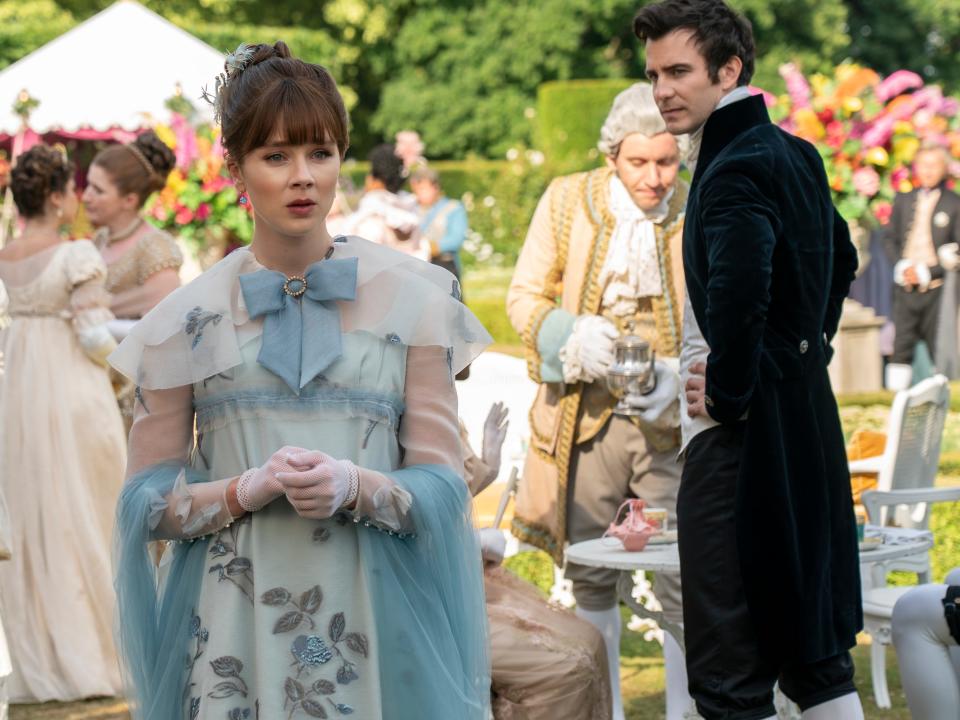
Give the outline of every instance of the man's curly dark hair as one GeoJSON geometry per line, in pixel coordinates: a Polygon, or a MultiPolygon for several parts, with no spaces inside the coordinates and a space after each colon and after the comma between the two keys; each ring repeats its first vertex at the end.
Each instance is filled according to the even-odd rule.
{"type": "Polygon", "coordinates": [[[755,47],[751,24],[745,17],[729,7],[723,0],[664,0],[641,8],[634,20],[634,32],[641,41],[657,40],[676,30],[687,29],[693,31],[693,37],[707,64],[709,76],[714,83],[719,82],[719,69],[733,56],[740,57],[742,68],[737,85],[748,86],[755,70],[755,47]]]}

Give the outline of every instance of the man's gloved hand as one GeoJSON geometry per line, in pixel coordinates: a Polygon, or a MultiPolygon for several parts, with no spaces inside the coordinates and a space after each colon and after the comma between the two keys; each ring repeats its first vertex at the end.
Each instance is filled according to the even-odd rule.
{"type": "Polygon", "coordinates": [[[945,270],[950,271],[957,270],[960,266],[960,245],[957,243],[946,243],[939,248],[937,252],[939,261],[945,270]]]}
{"type": "Polygon", "coordinates": [[[624,397],[631,407],[642,410],[640,417],[644,423],[660,428],[669,428],[679,426],[680,419],[679,412],[681,381],[679,373],[666,362],[662,360],[655,361],[656,385],[655,389],[647,395],[624,397]]]}
{"type": "Polygon", "coordinates": [[[564,382],[573,383],[580,381],[591,382],[603,377],[614,359],[614,341],[619,337],[619,332],[612,322],[602,316],[584,315],[577,318],[570,336],[560,352],[560,358],[563,364],[564,382]]]}
{"type": "Polygon", "coordinates": [[[291,465],[289,460],[291,456],[307,452],[305,449],[293,446],[285,446],[273,454],[262,467],[249,469],[241,475],[236,488],[237,501],[240,506],[248,511],[258,511],[284,493],[284,487],[277,478],[277,472],[295,471],[295,467],[291,465]]]}
{"type": "Polygon", "coordinates": [[[304,451],[290,456],[291,470],[277,473],[278,478],[289,501],[301,517],[313,519],[326,519],[331,517],[342,508],[355,502],[359,493],[359,470],[350,460],[338,460],[320,451],[304,451]]]}
{"type": "Polygon", "coordinates": [[[495,528],[484,528],[477,531],[479,538],[481,549],[481,554],[485,565],[499,566],[503,562],[506,545],[506,540],[502,531],[495,528]]]}

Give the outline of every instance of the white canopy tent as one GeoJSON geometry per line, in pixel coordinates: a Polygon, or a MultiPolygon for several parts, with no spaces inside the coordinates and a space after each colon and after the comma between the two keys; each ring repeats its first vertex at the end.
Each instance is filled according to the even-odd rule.
{"type": "Polygon", "coordinates": [[[20,92],[24,89],[41,104],[30,115],[29,130],[38,135],[54,133],[87,139],[124,136],[170,115],[163,103],[180,90],[204,113],[211,113],[206,103],[196,101],[205,86],[213,87],[213,79],[223,68],[223,54],[133,0],[121,0],[113,5],[23,58],[0,73],[0,135],[13,136],[21,129],[21,119],[11,109],[20,92]]]}

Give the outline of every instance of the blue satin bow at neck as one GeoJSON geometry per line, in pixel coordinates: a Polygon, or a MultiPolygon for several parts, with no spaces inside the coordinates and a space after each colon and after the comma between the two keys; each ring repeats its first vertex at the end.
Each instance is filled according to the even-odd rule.
{"type": "Polygon", "coordinates": [[[296,277],[288,278],[281,272],[264,269],[238,277],[250,318],[264,317],[262,343],[258,358],[258,363],[279,377],[298,395],[303,387],[342,356],[340,315],[336,300],[355,300],[358,258],[320,260],[309,267],[302,280],[296,277]]]}

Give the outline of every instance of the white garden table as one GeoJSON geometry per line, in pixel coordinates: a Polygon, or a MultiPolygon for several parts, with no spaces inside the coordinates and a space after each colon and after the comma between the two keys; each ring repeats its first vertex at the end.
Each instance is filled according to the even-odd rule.
{"type": "MultiPolygon", "coordinates": [[[[682,625],[664,619],[662,612],[649,610],[634,598],[634,572],[639,570],[653,572],[680,573],[680,563],[677,543],[649,545],[641,552],[627,552],[618,541],[608,538],[585,541],[568,546],[565,552],[566,561],[582,565],[614,569],[622,571],[618,580],[617,589],[620,598],[634,614],[642,618],[653,620],[665,631],[670,633],[680,646],[685,649],[682,625]]],[[[884,534],[885,543],[876,548],[861,552],[860,559],[864,571],[869,571],[870,567],[896,559],[926,552],[933,545],[932,534],[927,531],[885,528],[867,526],[866,534],[884,534]]],[[[799,714],[792,703],[787,704],[778,696],[777,705],[781,718],[798,718],[799,714]]],[[[687,712],[687,717],[700,717],[694,713],[687,712]]]]}

